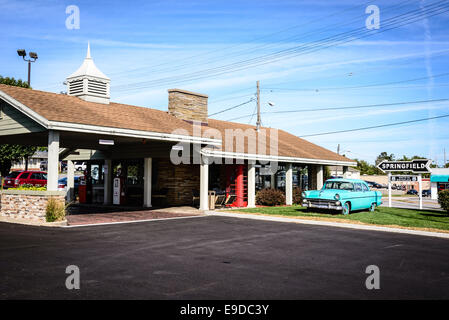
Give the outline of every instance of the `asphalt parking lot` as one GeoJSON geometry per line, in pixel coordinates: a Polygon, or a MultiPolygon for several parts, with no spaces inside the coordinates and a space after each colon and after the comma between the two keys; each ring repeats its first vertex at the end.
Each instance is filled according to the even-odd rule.
{"type": "Polygon", "coordinates": [[[449,298],[449,241],[437,238],[390,233],[223,217],[206,216],[173,220],[72,228],[48,228],[0,223],[0,299],[135,299],[381,299],[420,298],[438,299],[449,298]],[[79,266],[81,278],[80,290],[68,290],[65,286],[67,265],[79,266]],[[369,290],[365,288],[366,268],[370,265],[377,265],[380,271],[380,290],[369,290]]]}

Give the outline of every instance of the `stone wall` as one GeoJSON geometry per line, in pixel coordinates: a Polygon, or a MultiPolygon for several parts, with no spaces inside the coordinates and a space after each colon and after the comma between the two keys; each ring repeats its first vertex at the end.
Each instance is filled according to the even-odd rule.
{"type": "Polygon", "coordinates": [[[158,172],[156,186],[159,189],[168,188],[167,199],[167,205],[192,205],[192,198],[193,194],[192,190],[199,190],[200,186],[200,170],[199,165],[189,164],[183,164],[175,165],[171,163],[170,159],[158,158],[158,172]]]}
{"type": "Polygon", "coordinates": [[[57,191],[40,191],[18,190],[3,190],[0,194],[0,216],[12,219],[29,220],[44,222],[46,221],[46,208],[48,200],[51,197],[63,202],[65,201],[65,192],[57,191]]]}
{"type": "Polygon", "coordinates": [[[189,121],[199,121],[203,123],[207,123],[208,115],[208,96],[201,94],[178,89],[168,89],[169,95],[169,100],[168,107],[169,113],[178,118],[189,121]]]}

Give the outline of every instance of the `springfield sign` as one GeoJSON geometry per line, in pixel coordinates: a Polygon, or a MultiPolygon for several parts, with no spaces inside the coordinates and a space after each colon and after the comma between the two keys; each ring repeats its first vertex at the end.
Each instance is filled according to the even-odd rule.
{"type": "Polygon", "coordinates": [[[426,173],[430,172],[430,168],[431,160],[427,159],[415,159],[411,161],[383,161],[379,163],[377,167],[384,172],[398,171],[418,173],[426,173]]]}

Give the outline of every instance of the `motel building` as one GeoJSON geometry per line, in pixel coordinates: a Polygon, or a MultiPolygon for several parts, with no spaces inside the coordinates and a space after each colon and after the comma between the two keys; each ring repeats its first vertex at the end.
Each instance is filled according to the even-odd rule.
{"type": "MultiPolygon", "coordinates": [[[[168,107],[167,111],[110,102],[110,79],[95,66],[88,46],[87,55],[79,69],[66,78],[67,94],[59,94],[5,85],[0,85],[0,143],[42,146],[48,146],[47,195],[65,196],[70,202],[74,197],[74,161],[85,161],[87,165],[80,187],[80,202],[96,204],[151,207],[193,205],[203,210],[209,210],[210,194],[221,195],[230,207],[254,207],[256,191],[263,188],[276,188],[285,191],[287,206],[292,204],[294,186],[311,189],[322,188],[324,166],[341,166],[345,174],[350,166],[356,166],[356,162],[284,131],[261,127],[258,131],[254,126],[208,118],[208,95],[177,89],[168,89],[168,107]],[[58,191],[58,165],[60,160],[67,160],[67,191],[58,191]]],[[[2,198],[15,196],[13,190],[3,190],[2,198]]]]}
{"type": "Polygon", "coordinates": [[[435,199],[434,200],[438,199],[438,192],[444,190],[449,189],[449,168],[432,168],[431,170],[430,183],[431,195],[431,199],[435,199]]]}

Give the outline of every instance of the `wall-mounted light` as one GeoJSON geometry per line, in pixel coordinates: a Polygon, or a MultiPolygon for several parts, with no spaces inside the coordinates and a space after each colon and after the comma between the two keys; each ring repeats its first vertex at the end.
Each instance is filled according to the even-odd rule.
{"type": "Polygon", "coordinates": [[[114,143],[115,145],[114,140],[106,140],[100,139],[99,142],[100,145],[114,145],[114,143]]]}

